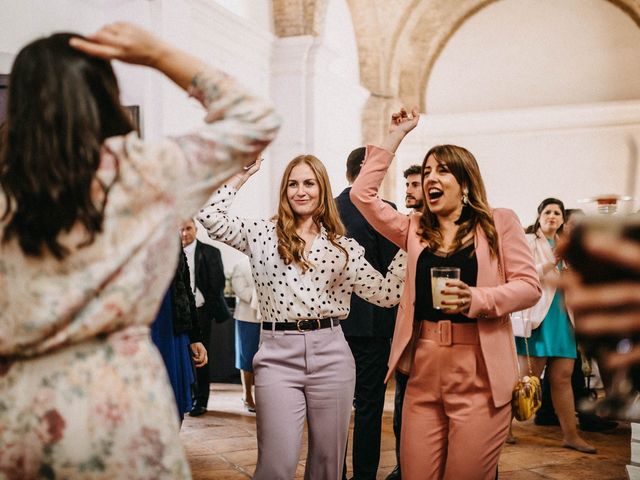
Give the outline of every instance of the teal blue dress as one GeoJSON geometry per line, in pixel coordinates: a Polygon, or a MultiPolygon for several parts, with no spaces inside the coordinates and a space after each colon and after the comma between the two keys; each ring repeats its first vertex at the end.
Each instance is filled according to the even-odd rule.
{"type": "MultiPolygon", "coordinates": [[[[573,328],[565,308],[563,297],[560,291],[556,290],[549,310],[540,326],[532,332],[532,336],[528,339],[529,353],[531,357],[558,357],[571,358],[575,359],[577,355],[576,348],[576,343],[573,328]]],[[[516,337],[516,346],[518,355],[526,356],[526,351],[524,339],[520,337],[516,337]]],[[[550,239],[549,242],[553,249],[554,243],[550,239]]]]}

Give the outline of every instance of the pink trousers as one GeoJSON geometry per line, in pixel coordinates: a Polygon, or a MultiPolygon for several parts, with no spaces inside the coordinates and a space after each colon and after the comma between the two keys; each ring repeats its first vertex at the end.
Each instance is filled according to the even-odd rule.
{"type": "Polygon", "coordinates": [[[341,480],[355,385],[355,365],[351,352],[339,325],[328,328],[301,333],[294,331],[262,331],[261,345],[253,361],[255,380],[256,410],[258,446],[258,459],[254,480],[292,480],[295,476],[300,453],[305,418],[308,425],[308,448],[305,475],[305,480],[341,480]]]}
{"type": "Polygon", "coordinates": [[[486,368],[479,343],[477,324],[452,324],[446,320],[436,323],[423,321],[407,386],[403,409],[400,456],[403,480],[494,480],[500,453],[508,432],[511,413],[510,404],[498,408],[494,407],[486,368]]]}

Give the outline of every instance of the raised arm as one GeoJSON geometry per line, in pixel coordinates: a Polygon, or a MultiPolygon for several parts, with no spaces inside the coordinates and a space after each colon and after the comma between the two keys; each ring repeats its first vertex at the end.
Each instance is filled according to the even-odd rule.
{"type": "Polygon", "coordinates": [[[194,76],[205,69],[206,65],[196,58],[168,44],[146,31],[132,24],[124,22],[118,22],[106,25],[93,35],[84,38],[76,37],[70,40],[71,46],[90,55],[107,60],[117,60],[132,64],[147,66],[158,70],[164,74],[182,88],[186,90],[194,76]]]}
{"type": "MultiPolygon", "coordinates": [[[[245,227],[245,220],[229,214],[229,210],[238,191],[247,180],[260,169],[262,158],[257,158],[255,162],[241,172],[235,175],[210,198],[206,206],[201,209],[196,218],[206,229],[210,238],[224,243],[250,256],[251,254],[248,238],[248,231],[245,227]]],[[[265,221],[250,220],[255,223],[265,221]]]]}
{"type": "Polygon", "coordinates": [[[107,60],[114,59],[157,69],[199,101],[207,110],[204,127],[155,146],[148,146],[134,137],[110,139],[105,146],[118,157],[130,159],[143,178],[176,204],[180,217],[187,218],[198,209],[221,183],[253,162],[274,137],[279,127],[279,120],[270,104],[252,96],[230,77],[135,26],[127,23],[116,23],[103,28],[94,35],[85,39],[75,38],[71,40],[72,47],[107,60]]]}
{"type": "Polygon", "coordinates": [[[407,216],[398,212],[378,196],[379,189],[397,148],[403,139],[417,124],[419,120],[418,110],[414,108],[411,116],[404,109],[392,115],[388,134],[380,147],[367,145],[365,159],[359,175],[353,184],[350,193],[350,198],[354,204],[372,226],[382,235],[405,251],[409,224],[409,220],[407,216]]]}

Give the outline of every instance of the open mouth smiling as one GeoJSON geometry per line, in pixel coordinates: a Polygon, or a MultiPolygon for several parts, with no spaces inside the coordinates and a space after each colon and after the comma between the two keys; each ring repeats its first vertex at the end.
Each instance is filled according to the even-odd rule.
{"type": "Polygon", "coordinates": [[[429,188],[429,189],[427,193],[430,201],[434,201],[438,199],[443,196],[443,191],[437,188],[433,187],[429,188]]]}

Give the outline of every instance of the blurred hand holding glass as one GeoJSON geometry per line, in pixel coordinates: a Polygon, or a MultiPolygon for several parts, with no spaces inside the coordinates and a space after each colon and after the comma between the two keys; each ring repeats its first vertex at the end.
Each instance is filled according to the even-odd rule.
{"type": "Polygon", "coordinates": [[[598,215],[585,218],[572,232],[568,241],[559,250],[569,264],[572,271],[565,280],[567,306],[575,315],[577,339],[585,353],[598,361],[607,391],[605,399],[590,406],[599,415],[619,418],[640,419],[640,294],[640,216],[626,216],[598,215]]]}

